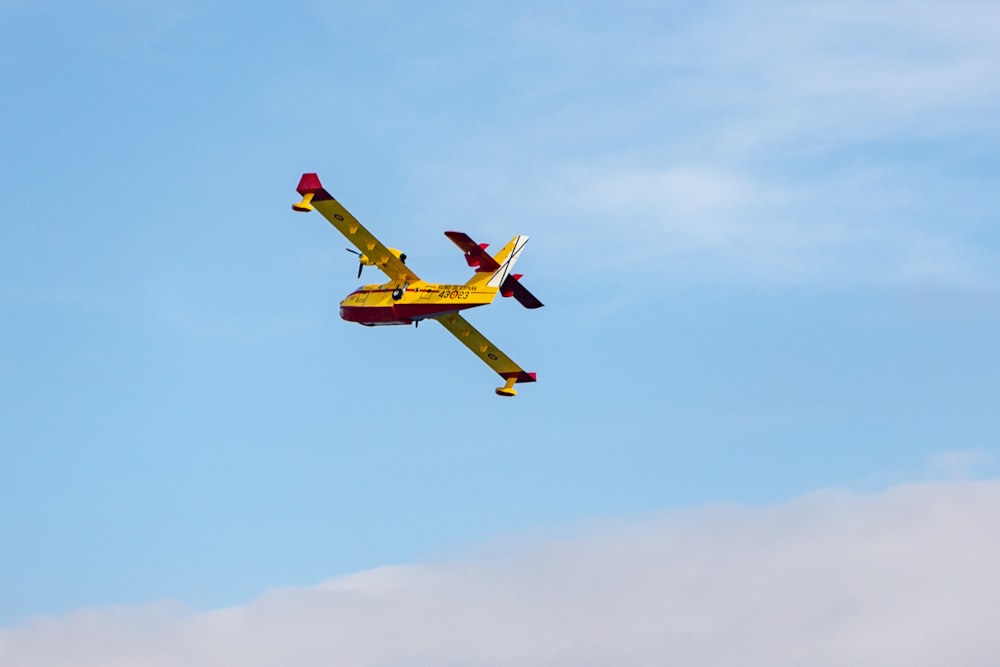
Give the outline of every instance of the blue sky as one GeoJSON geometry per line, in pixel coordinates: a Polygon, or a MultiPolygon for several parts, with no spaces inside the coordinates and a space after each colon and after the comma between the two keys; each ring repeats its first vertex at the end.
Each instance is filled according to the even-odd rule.
{"type": "Polygon", "coordinates": [[[1000,7],[987,2],[656,2],[352,3],[308,1],[256,6],[224,1],[90,2],[0,0],[0,220],[0,528],[0,625],[17,629],[37,618],[172,601],[195,613],[246,603],[277,587],[299,587],[388,565],[429,563],[508,549],[507,540],[546,542],[574,526],[707,506],[774,507],[831,487],[877,494],[900,485],[972,478],[992,485],[1000,452],[1000,226],[1000,7]],[[427,280],[463,281],[468,268],[442,232],[454,228],[497,247],[518,232],[532,237],[517,269],[547,307],[528,312],[509,299],[469,313],[468,319],[540,380],[507,402],[494,396],[495,376],[438,327],[367,329],[338,320],[337,302],[357,284],[344,241],[322,218],[291,213],[303,171],[317,171],[328,189],[427,280]]]}

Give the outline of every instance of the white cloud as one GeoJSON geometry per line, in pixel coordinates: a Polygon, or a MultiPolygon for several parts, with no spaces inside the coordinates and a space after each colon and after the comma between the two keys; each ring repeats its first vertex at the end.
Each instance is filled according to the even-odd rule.
{"type": "Polygon", "coordinates": [[[665,261],[765,281],[921,285],[989,289],[1000,283],[994,247],[981,229],[997,205],[989,187],[968,179],[974,147],[995,143],[1000,124],[1000,7],[987,2],[795,2],[772,0],[761,3],[714,3],[693,11],[674,5],[632,3],[604,21],[542,9],[514,20],[512,31],[538,61],[525,86],[556,91],[532,107],[523,127],[496,135],[484,131],[472,154],[463,150],[455,169],[437,166],[424,175],[427,183],[448,182],[452,189],[434,209],[454,210],[458,217],[500,218],[494,229],[524,219],[528,233],[558,238],[559,246],[571,245],[578,263],[623,263],[662,272],[665,261]]]}
{"type": "Polygon", "coordinates": [[[335,579],[317,587],[275,590],[244,606],[203,613],[186,612],[170,605],[88,610],[60,618],[44,618],[0,632],[0,663],[8,667],[62,665],[560,665],[787,665],[913,667],[949,664],[993,666],[1000,661],[1000,640],[995,631],[995,614],[1000,605],[1000,579],[994,571],[1000,556],[1000,482],[949,482],[906,486],[870,496],[837,491],[813,494],[783,505],[761,508],[713,507],[672,512],[663,516],[592,526],[576,537],[536,544],[507,555],[480,556],[459,562],[386,568],[335,579]]]}
{"type": "MultiPolygon", "coordinates": [[[[853,139],[891,135],[924,136],[999,127],[991,110],[1000,99],[1000,84],[996,74],[1000,65],[1000,9],[994,3],[972,2],[939,3],[906,1],[793,3],[782,0],[734,7],[720,15],[701,19],[683,42],[686,61],[706,85],[701,93],[723,101],[735,111],[729,136],[751,136],[768,143],[808,142],[796,149],[814,150],[853,139]],[[713,95],[707,87],[726,83],[724,92],[713,95]]],[[[763,146],[751,143],[746,148],[763,146]]]]}
{"type": "Polygon", "coordinates": [[[977,449],[967,449],[965,450],[951,450],[940,452],[929,458],[927,465],[927,470],[931,478],[948,480],[967,479],[972,479],[985,476],[995,470],[995,457],[988,451],[977,449]]]}
{"type": "Polygon", "coordinates": [[[535,191],[535,196],[512,206],[486,207],[505,213],[491,224],[496,233],[511,226],[511,219],[532,219],[529,229],[541,244],[550,238],[561,253],[555,260],[578,266],[581,262],[594,269],[623,266],[665,277],[678,273],[737,275],[757,281],[784,283],[886,284],[978,288],[994,285],[999,278],[989,259],[990,249],[972,247],[960,229],[925,229],[908,223],[908,212],[914,208],[920,195],[900,193],[879,173],[856,174],[797,184],[752,176],[749,170],[709,162],[671,164],[659,167],[612,161],[605,163],[581,163],[552,170],[546,184],[510,185],[507,191],[535,191]]]}

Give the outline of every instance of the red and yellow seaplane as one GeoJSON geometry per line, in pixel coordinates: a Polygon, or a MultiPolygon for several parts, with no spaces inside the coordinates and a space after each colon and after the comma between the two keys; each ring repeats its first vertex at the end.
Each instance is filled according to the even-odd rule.
{"type": "Polygon", "coordinates": [[[486,253],[487,244],[478,244],[463,232],[448,231],[444,234],[463,251],[467,265],[476,271],[465,284],[433,284],[422,280],[405,264],[406,254],[384,245],[359,223],[354,216],[326,191],[315,173],[305,173],[296,188],[302,199],[291,207],[302,213],[317,210],[358,249],[349,251],[359,256],[358,279],[365,266],[375,266],[388,276],[388,283],[365,285],[350,293],[340,304],[340,315],[345,320],[368,326],[385,325],[415,325],[423,319],[435,319],[506,381],[505,385],[496,389],[497,395],[516,396],[515,383],[536,382],[536,374],[522,369],[463,318],[458,311],[491,303],[498,293],[506,297],[513,297],[528,309],[540,308],[543,304],[520,283],[521,275],[510,272],[527,242],[528,236],[516,236],[495,255],[486,253]]]}

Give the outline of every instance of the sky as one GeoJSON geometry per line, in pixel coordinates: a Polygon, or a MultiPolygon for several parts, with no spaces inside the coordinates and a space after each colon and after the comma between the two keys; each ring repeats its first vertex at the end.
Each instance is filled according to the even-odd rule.
{"type": "Polygon", "coordinates": [[[501,664],[552,665],[689,664],[996,665],[1000,642],[983,620],[1000,602],[1000,408],[1000,4],[975,1],[543,2],[292,2],[0,0],[0,608],[0,664],[501,664]],[[516,268],[546,307],[532,312],[505,298],[466,318],[539,380],[508,400],[493,395],[497,377],[438,326],[365,328],[339,320],[337,303],[359,283],[344,239],[318,215],[291,212],[300,174],[317,171],[327,189],[426,280],[464,283],[469,269],[443,231],[456,229],[496,248],[518,233],[532,237],[516,268]]]}

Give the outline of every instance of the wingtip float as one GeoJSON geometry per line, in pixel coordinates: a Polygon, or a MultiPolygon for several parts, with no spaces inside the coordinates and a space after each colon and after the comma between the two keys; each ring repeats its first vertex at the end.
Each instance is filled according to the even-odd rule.
{"type": "Polygon", "coordinates": [[[517,395],[514,384],[536,382],[536,374],[522,369],[461,316],[460,311],[492,303],[498,293],[505,297],[513,297],[527,308],[534,309],[544,305],[520,283],[521,274],[511,272],[529,237],[517,235],[494,256],[486,252],[487,244],[478,244],[463,232],[449,231],[444,234],[463,251],[466,262],[476,273],[464,284],[439,284],[423,281],[405,264],[406,254],[384,245],[366,229],[333,197],[326,191],[315,173],[304,173],[296,190],[303,198],[291,207],[298,212],[318,211],[358,249],[349,251],[359,256],[358,278],[365,266],[375,266],[390,279],[384,284],[362,286],[351,293],[340,303],[340,315],[345,320],[368,326],[416,324],[425,319],[436,320],[505,380],[505,385],[495,389],[496,395],[510,397],[517,395]]]}

